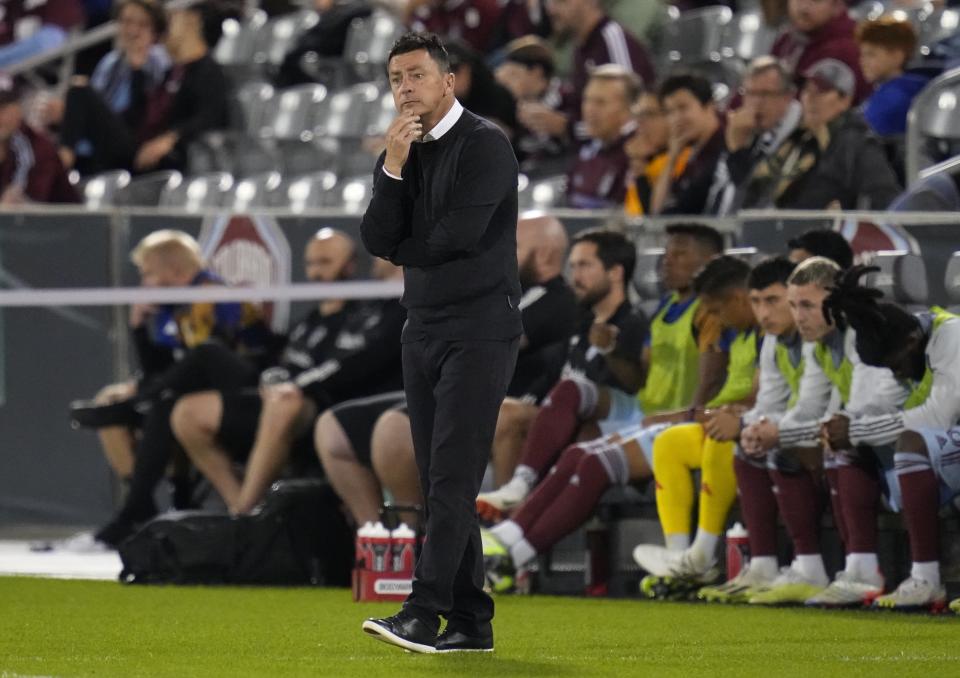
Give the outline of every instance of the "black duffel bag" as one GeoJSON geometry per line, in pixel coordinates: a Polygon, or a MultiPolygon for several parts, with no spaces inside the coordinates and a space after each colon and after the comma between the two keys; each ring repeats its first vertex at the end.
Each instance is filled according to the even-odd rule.
{"type": "Polygon", "coordinates": [[[259,511],[249,516],[234,516],[203,511],[183,511],[164,514],[154,519],[121,544],[119,550],[123,565],[120,580],[129,583],[298,585],[303,586],[349,586],[354,550],[353,533],[347,523],[336,494],[327,483],[315,479],[278,481],[273,485],[259,511]]]}

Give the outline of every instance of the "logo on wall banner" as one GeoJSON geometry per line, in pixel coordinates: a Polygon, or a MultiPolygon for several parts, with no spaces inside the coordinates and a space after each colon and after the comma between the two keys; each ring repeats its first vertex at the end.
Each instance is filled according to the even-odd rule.
{"type": "MultiPolygon", "coordinates": [[[[217,215],[204,220],[199,237],[202,252],[211,269],[232,286],[262,287],[287,285],[291,280],[291,256],[289,243],[275,219],[260,215],[217,215]]],[[[264,314],[275,331],[281,332],[287,329],[291,302],[264,302],[264,314]]]]}

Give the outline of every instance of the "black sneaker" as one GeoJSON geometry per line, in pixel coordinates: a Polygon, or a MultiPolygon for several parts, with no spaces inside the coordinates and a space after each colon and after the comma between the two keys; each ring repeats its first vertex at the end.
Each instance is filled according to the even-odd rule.
{"type": "Polygon", "coordinates": [[[474,628],[467,631],[448,628],[437,638],[435,647],[437,653],[466,652],[493,652],[494,648],[492,625],[487,624],[482,628],[474,628]]]}
{"type": "Polygon", "coordinates": [[[362,630],[374,638],[390,644],[395,645],[411,652],[424,653],[434,653],[437,636],[437,630],[404,609],[395,615],[381,619],[368,619],[362,623],[362,630]]]}

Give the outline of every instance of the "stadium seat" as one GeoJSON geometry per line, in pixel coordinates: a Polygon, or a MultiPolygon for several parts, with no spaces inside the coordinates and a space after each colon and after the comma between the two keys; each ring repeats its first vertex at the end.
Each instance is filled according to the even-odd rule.
{"type": "Polygon", "coordinates": [[[266,143],[243,132],[229,131],[216,131],[207,133],[191,144],[188,155],[192,174],[219,171],[229,172],[236,177],[243,177],[275,170],[279,164],[279,160],[266,143]]]}
{"type": "Polygon", "coordinates": [[[955,68],[934,79],[917,95],[912,104],[908,115],[906,143],[906,177],[908,184],[912,184],[917,180],[921,170],[943,158],[932,157],[930,148],[933,141],[960,142],[960,72],[960,68],[955,68]]]}
{"type": "Polygon", "coordinates": [[[758,11],[749,11],[735,14],[722,32],[720,52],[724,59],[735,58],[748,62],[756,57],[769,53],[777,35],[777,30],[766,25],[762,13],[758,11]]]}
{"type": "Polygon", "coordinates": [[[664,253],[664,248],[643,248],[638,250],[633,281],[634,286],[641,299],[648,300],[659,300],[665,292],[662,283],[660,271],[660,263],[664,253]]]}
{"type": "Polygon", "coordinates": [[[358,139],[366,135],[368,122],[380,106],[380,92],[376,85],[369,83],[360,83],[345,90],[336,92],[326,98],[326,102],[319,113],[314,131],[315,136],[320,137],[351,138],[358,139]]]}
{"type": "Polygon", "coordinates": [[[338,173],[341,160],[341,144],[339,140],[331,138],[315,138],[308,141],[303,141],[298,139],[286,140],[276,140],[274,153],[278,160],[280,168],[285,177],[294,177],[314,173],[320,171],[331,171],[338,173]]]}
{"type": "Polygon", "coordinates": [[[286,184],[286,191],[277,191],[277,196],[283,196],[286,201],[284,205],[274,205],[278,207],[285,207],[295,213],[301,213],[310,209],[329,207],[339,202],[335,190],[337,183],[337,177],[333,172],[323,171],[295,178],[286,184]]]}
{"type": "Polygon", "coordinates": [[[737,247],[725,249],[724,255],[733,256],[741,259],[752,266],[754,266],[766,257],[767,255],[759,250],[755,247],[737,247]]]}
{"type": "Polygon", "coordinates": [[[848,9],[848,13],[857,23],[867,20],[875,20],[884,14],[888,10],[883,2],[879,0],[865,0],[848,9]]]}
{"type": "Polygon", "coordinates": [[[223,23],[223,34],[213,53],[213,58],[220,64],[232,75],[235,82],[239,83],[256,74],[257,70],[253,60],[255,45],[255,36],[268,21],[267,14],[261,10],[256,10],[247,21],[241,21],[232,18],[226,19],[223,23]]]}
{"type": "Polygon", "coordinates": [[[159,204],[162,191],[169,182],[183,179],[181,173],[174,170],[164,170],[133,177],[126,186],[120,189],[115,197],[115,205],[120,206],[154,207],[159,204]]]}
{"type": "Polygon", "coordinates": [[[954,252],[949,259],[946,267],[944,284],[948,299],[951,304],[951,310],[956,312],[960,304],[960,252],[954,252]]]}
{"type": "Polygon", "coordinates": [[[869,273],[864,279],[864,284],[882,291],[888,300],[907,305],[922,305],[927,302],[928,288],[924,263],[920,256],[903,251],[878,251],[868,263],[878,267],[881,271],[869,273]]]}
{"type": "Polygon", "coordinates": [[[268,117],[269,124],[262,129],[262,135],[278,139],[299,139],[307,141],[313,138],[314,134],[313,130],[327,96],[327,88],[319,84],[307,84],[286,89],[275,94],[271,101],[268,117]]]}
{"type": "Polygon", "coordinates": [[[668,49],[666,56],[668,63],[696,64],[708,62],[717,62],[721,60],[725,33],[733,17],[733,12],[729,7],[717,5],[682,12],[679,17],[668,22],[664,29],[665,37],[664,44],[668,49]]]}
{"type": "Polygon", "coordinates": [[[371,117],[367,120],[366,136],[384,136],[397,114],[392,92],[388,91],[381,95],[379,102],[371,111],[371,117]]]}
{"type": "Polygon", "coordinates": [[[352,22],[348,31],[344,53],[344,60],[354,71],[361,80],[385,80],[385,66],[389,52],[395,42],[406,30],[402,23],[391,14],[376,10],[371,16],[365,19],[356,19],[352,22]]]}
{"type": "Polygon", "coordinates": [[[372,192],[373,180],[372,172],[366,175],[354,177],[344,181],[342,183],[338,189],[339,197],[339,203],[334,205],[349,213],[356,214],[362,213],[366,208],[372,192]]]}
{"type": "Polygon", "coordinates": [[[271,19],[259,27],[253,38],[252,61],[257,64],[272,67],[278,67],[300,36],[319,22],[319,15],[313,10],[301,10],[296,12],[276,17],[271,19]]]}
{"type": "Polygon", "coordinates": [[[277,201],[274,195],[282,185],[282,175],[276,171],[269,171],[242,179],[235,184],[232,197],[228,199],[226,206],[236,212],[242,212],[253,208],[273,206],[277,201]]]}
{"type": "Polygon", "coordinates": [[[125,170],[117,170],[96,175],[79,184],[79,191],[87,208],[92,209],[100,209],[116,205],[116,199],[118,194],[130,184],[131,174],[125,170]]]}
{"type": "Polygon", "coordinates": [[[255,80],[244,83],[236,91],[234,97],[238,105],[235,110],[231,112],[235,117],[233,126],[238,129],[243,129],[249,134],[262,137],[262,129],[270,123],[269,117],[271,101],[275,93],[274,87],[267,82],[255,80]]]}
{"type": "Polygon", "coordinates": [[[548,178],[531,183],[526,192],[529,192],[528,209],[546,209],[565,205],[567,181],[566,174],[548,178]]]}
{"type": "Polygon", "coordinates": [[[200,211],[211,208],[222,207],[227,201],[234,184],[233,176],[226,172],[213,172],[205,174],[193,176],[186,178],[172,177],[164,187],[161,193],[159,203],[161,207],[181,208],[190,212],[200,211]]]}

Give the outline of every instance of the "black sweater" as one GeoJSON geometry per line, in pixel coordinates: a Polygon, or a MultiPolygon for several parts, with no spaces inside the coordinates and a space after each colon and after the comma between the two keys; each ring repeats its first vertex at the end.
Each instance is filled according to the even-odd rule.
{"type": "Polygon", "coordinates": [[[467,339],[510,339],[521,335],[520,296],[516,255],[517,189],[518,165],[509,141],[495,125],[465,110],[457,123],[437,141],[413,144],[400,181],[387,176],[382,170],[385,154],[380,157],[375,170],[373,196],[361,223],[361,238],[370,253],[404,266],[405,290],[401,301],[408,311],[408,322],[403,333],[403,341],[414,341],[425,337],[454,340],[467,339]]]}

